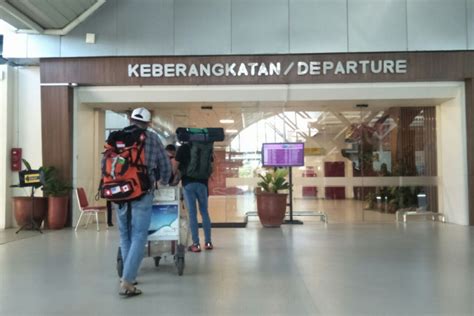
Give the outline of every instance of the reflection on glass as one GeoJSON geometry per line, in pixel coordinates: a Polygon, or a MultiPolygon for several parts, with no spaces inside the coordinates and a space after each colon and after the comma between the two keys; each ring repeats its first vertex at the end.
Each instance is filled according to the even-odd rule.
{"type": "Polygon", "coordinates": [[[251,108],[242,109],[240,126],[233,126],[241,131],[236,134],[232,134],[224,146],[216,149],[215,169],[210,185],[210,209],[226,222],[245,217],[246,212],[256,212],[254,192],[262,164],[260,151],[264,142],[305,142],[305,166],[293,168],[294,202],[295,214],[299,211],[326,211],[332,222],[344,221],[393,221],[395,211],[402,209],[412,209],[422,211],[437,211],[436,115],[434,107],[393,107],[384,109],[357,111],[286,111],[251,108]]]}

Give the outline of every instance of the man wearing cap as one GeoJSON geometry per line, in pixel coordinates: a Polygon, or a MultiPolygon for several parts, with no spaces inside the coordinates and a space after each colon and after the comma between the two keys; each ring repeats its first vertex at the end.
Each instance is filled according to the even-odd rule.
{"type": "MultiPolygon", "coordinates": [[[[121,288],[119,294],[128,297],[139,295],[142,291],[135,287],[137,273],[144,255],[144,248],[147,241],[148,231],[151,219],[153,198],[154,185],[151,189],[139,199],[131,202],[131,224],[127,216],[128,203],[119,204],[117,211],[117,220],[120,233],[120,245],[123,262],[123,272],[121,282],[121,288]]],[[[149,177],[152,184],[159,180],[160,185],[167,185],[171,175],[171,166],[166,152],[156,133],[149,126],[151,119],[150,112],[144,108],[138,108],[132,111],[130,118],[130,126],[126,127],[123,131],[132,133],[138,129],[144,129],[146,138],[144,143],[145,157],[145,164],[147,167],[149,177]]]]}

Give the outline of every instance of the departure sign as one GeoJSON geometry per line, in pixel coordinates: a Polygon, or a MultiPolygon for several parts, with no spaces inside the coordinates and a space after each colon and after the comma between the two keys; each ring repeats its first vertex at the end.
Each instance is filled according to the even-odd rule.
{"type": "Polygon", "coordinates": [[[264,143],[262,146],[262,165],[265,166],[281,167],[300,166],[304,166],[304,143],[264,143]]]}

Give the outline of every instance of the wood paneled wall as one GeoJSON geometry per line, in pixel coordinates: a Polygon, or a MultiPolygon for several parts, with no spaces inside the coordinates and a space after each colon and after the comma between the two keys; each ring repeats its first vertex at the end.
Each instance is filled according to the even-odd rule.
{"type": "MultiPolygon", "coordinates": [[[[53,166],[58,169],[59,174],[62,180],[70,182],[72,179],[72,157],[73,141],[72,137],[73,129],[73,89],[67,86],[41,86],[41,111],[42,133],[43,166],[53,166]]],[[[68,220],[68,224],[71,225],[71,213],[69,210],[68,220]]]]}
{"type": "Polygon", "coordinates": [[[136,57],[102,57],[80,58],[61,58],[41,59],[41,83],[76,83],[80,85],[100,85],[104,86],[123,85],[211,85],[246,84],[329,83],[393,82],[434,81],[460,81],[474,76],[472,67],[468,66],[469,61],[474,60],[474,52],[469,51],[461,52],[430,52],[408,53],[362,53],[340,54],[310,54],[298,55],[206,56],[136,57]],[[241,63],[271,63],[281,62],[281,75],[269,76],[250,75],[246,76],[212,76],[132,77],[128,77],[128,64],[182,64],[189,68],[191,64],[197,64],[236,63],[235,71],[241,63]],[[324,75],[298,75],[296,70],[298,62],[325,61],[331,62],[362,61],[376,61],[384,59],[388,60],[407,59],[407,72],[395,74],[391,73],[372,73],[368,71],[364,74],[360,70],[356,73],[335,74],[333,70],[324,75]],[[291,70],[287,75],[283,74],[292,64],[291,70]]]}

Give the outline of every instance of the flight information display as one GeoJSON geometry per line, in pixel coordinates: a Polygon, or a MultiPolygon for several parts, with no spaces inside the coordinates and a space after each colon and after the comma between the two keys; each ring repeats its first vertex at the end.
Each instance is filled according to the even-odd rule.
{"type": "Polygon", "coordinates": [[[299,166],[304,166],[304,143],[263,143],[262,148],[262,166],[282,167],[299,166]]]}

